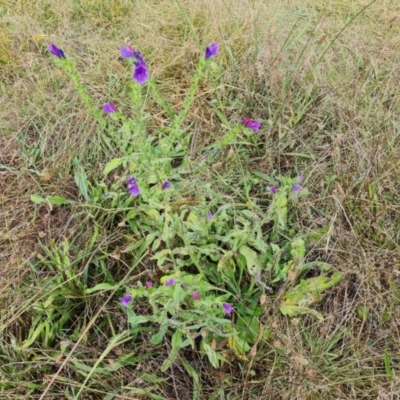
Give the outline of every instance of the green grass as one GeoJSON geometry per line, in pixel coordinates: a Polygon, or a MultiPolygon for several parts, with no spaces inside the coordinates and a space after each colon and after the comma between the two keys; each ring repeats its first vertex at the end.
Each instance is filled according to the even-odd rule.
{"type": "MultiPolygon", "coordinates": [[[[281,2],[199,1],[155,1],[43,0],[35,2],[4,0],[0,3],[0,352],[0,399],[192,399],[198,378],[201,399],[393,399],[399,397],[400,335],[399,179],[400,85],[399,65],[400,31],[395,0],[376,1],[367,7],[363,1],[335,0],[324,6],[314,0],[281,2]],[[190,148],[194,165],[200,165],[203,153],[226,135],[222,112],[231,124],[245,116],[262,121],[262,129],[244,145],[245,138],[240,136],[200,173],[193,177],[178,206],[190,204],[196,194],[193,189],[201,180],[209,181],[220,198],[239,207],[250,199],[263,206],[269,203],[268,186],[274,183],[273,176],[305,176],[303,185],[310,192],[289,209],[290,228],[314,239],[307,249],[306,261],[326,261],[342,273],[342,282],[327,291],[314,307],[325,318],[322,322],[311,316],[283,317],[273,296],[260,318],[263,334],[242,360],[223,349],[228,361],[217,370],[191,350],[184,350],[168,372],[159,371],[171,349],[169,339],[159,345],[150,344],[150,332],[143,331],[135,342],[127,334],[128,318],[117,302],[120,295],[139,280],[157,280],[162,276],[148,248],[138,260],[128,248],[137,237],[121,225],[121,210],[98,204],[86,204],[74,180],[74,158],[79,159],[91,182],[117,182],[125,172],[116,169],[106,180],[101,173],[109,160],[120,155],[120,149],[103,147],[98,126],[62,69],[55,66],[46,49],[49,42],[57,43],[74,59],[83,83],[98,107],[112,99],[127,116],[132,116],[130,95],[124,85],[130,81],[130,67],[119,59],[118,49],[125,41],[143,52],[164,98],[170,100],[173,111],[180,111],[200,53],[213,40],[220,44],[221,52],[201,82],[187,119],[195,133],[190,148]],[[75,202],[69,205],[33,204],[31,195],[63,197],[75,202]]],[[[150,94],[146,97],[147,125],[150,134],[167,125],[167,115],[150,94]]],[[[149,307],[143,301],[136,312],[149,313],[149,307]]]]}

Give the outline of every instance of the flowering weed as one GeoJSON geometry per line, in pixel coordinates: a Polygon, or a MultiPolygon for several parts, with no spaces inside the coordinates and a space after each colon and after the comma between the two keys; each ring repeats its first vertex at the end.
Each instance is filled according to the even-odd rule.
{"type": "MultiPolygon", "coordinates": [[[[115,117],[121,121],[120,135],[110,137],[121,152],[120,158],[110,160],[104,170],[105,177],[118,168],[126,176],[127,192],[118,181],[109,188],[101,186],[101,196],[94,184],[90,203],[122,210],[121,218],[129,227],[135,238],[134,244],[127,247],[124,252],[134,251],[137,259],[147,248],[152,248],[152,258],[164,275],[157,285],[147,281],[144,287],[139,281],[126,289],[128,294],[120,298],[121,303],[128,311],[128,318],[133,330],[145,323],[152,334],[151,343],[160,345],[165,336],[172,335],[172,346],[169,357],[161,367],[165,371],[178,357],[181,349],[188,347],[195,348],[195,339],[200,336],[202,352],[216,369],[226,358],[212,347],[212,343],[218,343],[228,338],[227,344],[236,357],[244,359],[249,348],[265,331],[260,319],[264,310],[259,300],[272,288],[291,280],[291,289],[286,291],[280,303],[281,313],[292,316],[307,313],[321,316],[309,306],[318,299],[321,292],[338,282],[341,276],[326,265],[320,278],[300,280],[311,267],[305,260],[306,237],[292,235],[287,239],[289,205],[297,200],[292,196],[307,195],[299,185],[303,179],[277,178],[280,184],[264,189],[271,192],[266,214],[261,206],[248,199],[247,206],[226,202],[209,182],[200,179],[205,167],[191,161],[188,152],[191,135],[183,126],[210,58],[218,56],[219,44],[213,43],[206,49],[204,58],[200,57],[192,82],[180,112],[171,114],[170,127],[156,134],[148,135],[142,94],[143,86],[149,82],[149,89],[159,101],[160,97],[149,74],[147,64],[141,54],[130,46],[120,48],[121,56],[133,60],[132,83],[130,87],[134,116],[131,120],[119,115],[115,117]],[[195,201],[192,205],[182,201],[183,193],[195,178],[195,201]],[[147,301],[152,309],[151,316],[137,315],[136,305],[147,301]],[[185,159],[178,168],[173,168],[173,159],[179,156],[185,159]],[[172,180],[175,190],[170,190],[172,180]]],[[[242,132],[248,135],[257,134],[262,127],[261,122],[248,118],[242,118],[212,151],[215,157],[242,132]]],[[[92,107],[70,61],[67,69],[88,105],[92,107]]],[[[118,110],[113,102],[103,105],[103,111],[111,116],[118,110]]],[[[55,45],[50,51],[59,58],[63,55],[55,45]]]]}

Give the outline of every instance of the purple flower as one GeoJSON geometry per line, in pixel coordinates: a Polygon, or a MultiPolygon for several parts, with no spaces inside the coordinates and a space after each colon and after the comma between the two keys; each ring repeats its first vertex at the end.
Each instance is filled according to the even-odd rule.
{"type": "Polygon", "coordinates": [[[195,300],[200,300],[201,298],[200,294],[196,293],[198,292],[193,292],[195,293],[192,293],[192,298],[195,300]]]}
{"type": "Polygon", "coordinates": [[[302,187],[298,185],[293,184],[292,186],[293,190],[293,191],[296,195],[299,194],[302,189],[302,187]]]}
{"type": "Polygon", "coordinates": [[[170,182],[169,181],[165,181],[162,185],[162,190],[165,190],[170,188],[171,186],[170,182]]]}
{"type": "Polygon", "coordinates": [[[62,49],[57,47],[55,44],[52,43],[48,45],[48,49],[50,52],[52,54],[58,58],[62,58],[64,59],[66,58],[64,53],[62,49]]]}
{"type": "Polygon", "coordinates": [[[129,186],[136,184],[136,178],[133,177],[129,177],[126,182],[129,186]]]}
{"type": "Polygon", "coordinates": [[[148,79],[149,77],[148,73],[147,68],[146,66],[137,66],[134,71],[133,78],[136,82],[140,84],[144,84],[148,79]]]}
{"type": "Polygon", "coordinates": [[[172,279],[167,280],[165,284],[167,286],[171,286],[175,283],[175,279],[174,278],[170,278],[172,279]]]}
{"type": "Polygon", "coordinates": [[[133,55],[136,59],[136,62],[135,60],[134,64],[136,67],[141,66],[146,66],[146,63],[143,57],[140,52],[136,51],[135,51],[133,55]]]}
{"type": "Polygon", "coordinates": [[[230,315],[233,310],[233,308],[230,304],[226,303],[223,303],[223,307],[226,314],[229,315],[230,315]]]}
{"type": "Polygon", "coordinates": [[[121,301],[121,305],[125,307],[127,307],[129,304],[132,298],[132,296],[128,295],[125,296],[120,298],[119,300],[121,301]]]}
{"type": "Polygon", "coordinates": [[[218,54],[219,48],[218,44],[216,42],[212,42],[206,49],[205,54],[205,58],[208,59],[213,56],[215,56],[218,54]]]}
{"type": "Polygon", "coordinates": [[[151,281],[146,281],[146,283],[145,284],[148,289],[152,288],[153,284],[151,281]]]}
{"type": "Polygon", "coordinates": [[[134,197],[136,197],[140,194],[140,190],[139,186],[135,183],[136,184],[131,185],[128,189],[129,194],[134,197]]]}
{"type": "Polygon", "coordinates": [[[274,186],[271,186],[269,189],[272,194],[276,194],[277,190],[278,189],[274,186]]]}
{"type": "Polygon", "coordinates": [[[254,119],[249,119],[243,118],[242,121],[243,125],[247,127],[248,128],[252,129],[253,131],[257,131],[260,129],[261,123],[257,121],[252,120],[254,119]]]}
{"type": "Polygon", "coordinates": [[[112,113],[116,112],[116,108],[117,109],[114,103],[113,102],[109,102],[103,105],[103,111],[106,113],[112,113]]]}
{"type": "Polygon", "coordinates": [[[149,78],[147,66],[145,61],[142,56],[140,52],[134,52],[134,55],[133,55],[136,59],[135,63],[134,61],[135,68],[133,76],[132,76],[135,81],[140,84],[144,84],[148,79],[149,78]]]}
{"type": "Polygon", "coordinates": [[[214,217],[214,216],[210,210],[207,214],[207,218],[208,220],[212,220],[214,217]]]}
{"type": "Polygon", "coordinates": [[[130,46],[126,46],[128,47],[120,47],[120,51],[121,57],[126,58],[133,58],[135,53],[134,49],[130,46]]]}

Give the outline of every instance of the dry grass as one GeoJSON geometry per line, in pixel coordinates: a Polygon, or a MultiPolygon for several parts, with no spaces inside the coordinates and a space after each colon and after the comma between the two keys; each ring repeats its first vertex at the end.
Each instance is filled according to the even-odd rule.
{"type": "MultiPolygon", "coordinates": [[[[323,241],[315,245],[308,257],[326,259],[345,274],[341,284],[327,295],[320,307],[325,319],[323,323],[307,318],[290,320],[274,315],[265,321],[272,326],[271,340],[260,344],[249,361],[216,372],[205,366],[202,370],[203,390],[201,398],[208,399],[219,390],[221,399],[396,399],[400,397],[400,314],[399,307],[400,273],[399,240],[400,212],[400,9],[396,0],[375,1],[336,37],[345,24],[367,4],[360,0],[334,0],[325,5],[313,0],[298,1],[178,0],[174,1],[76,0],[69,2],[57,0],[20,1],[2,0],[0,4],[0,283],[1,324],[0,355],[0,398],[5,399],[38,398],[90,320],[94,323],[56,380],[46,398],[72,398],[99,356],[107,347],[107,337],[126,322],[123,314],[112,309],[106,294],[84,302],[77,293],[71,315],[72,342],[24,348],[21,344],[28,334],[30,320],[25,316],[38,296],[47,296],[46,286],[40,287],[42,276],[32,271],[36,253],[43,253],[39,240],[49,247],[52,239],[58,244],[67,236],[73,244],[78,275],[91,256],[119,239],[110,232],[101,232],[98,247],[85,257],[78,258],[79,250],[87,249],[89,225],[74,222],[73,209],[62,207],[54,211],[32,205],[31,194],[56,195],[77,199],[72,173],[72,160],[76,154],[85,160],[89,176],[96,177],[109,157],[97,145],[96,127],[68,79],[53,64],[46,50],[47,42],[55,42],[76,61],[84,83],[99,105],[112,98],[129,114],[129,98],[122,91],[121,82],[130,78],[125,65],[118,60],[118,48],[124,41],[142,50],[161,89],[179,108],[200,51],[213,40],[221,44],[221,74],[210,83],[203,83],[190,118],[197,130],[196,149],[222,136],[222,128],[211,107],[214,98],[232,121],[250,114],[263,122],[258,148],[246,168],[260,172],[303,173],[311,194],[297,212],[297,224],[307,231],[326,226],[330,228],[323,241]],[[93,318],[99,310],[114,321],[100,322],[93,318]],[[83,320],[73,319],[83,313],[83,320]]],[[[158,372],[164,354],[148,345],[133,349],[121,343],[107,355],[108,366],[121,355],[153,355],[134,366],[94,374],[81,399],[100,399],[115,389],[114,399],[143,398],[190,399],[192,390],[191,379],[176,366],[169,377],[158,372]],[[157,375],[161,382],[152,383],[143,378],[143,373],[157,375]]],[[[162,124],[162,116],[154,105],[153,125],[162,124]]],[[[105,258],[115,275],[122,274],[120,268],[105,258]]]]}

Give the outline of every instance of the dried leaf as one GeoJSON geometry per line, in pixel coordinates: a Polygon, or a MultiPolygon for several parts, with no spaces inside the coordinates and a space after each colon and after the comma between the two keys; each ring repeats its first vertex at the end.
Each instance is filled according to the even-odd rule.
{"type": "Polygon", "coordinates": [[[222,168],[223,164],[222,162],[218,162],[214,164],[213,163],[212,168],[215,170],[220,170],[222,168]]]}
{"type": "Polygon", "coordinates": [[[294,356],[293,359],[294,361],[298,367],[306,366],[310,363],[309,362],[305,357],[298,355],[294,356]]]}
{"type": "Polygon", "coordinates": [[[291,324],[294,326],[298,326],[300,322],[301,321],[297,318],[293,318],[291,321],[291,324]]]}
{"type": "Polygon", "coordinates": [[[267,295],[263,294],[262,296],[261,294],[260,301],[260,305],[262,306],[266,304],[267,304],[268,300],[268,299],[267,295]]]}
{"type": "Polygon", "coordinates": [[[305,374],[310,377],[313,378],[317,377],[318,374],[317,373],[311,366],[307,366],[306,371],[305,369],[305,374]]]}
{"type": "Polygon", "coordinates": [[[252,346],[249,352],[249,356],[253,358],[257,355],[257,346],[256,344],[252,346]]]}
{"type": "Polygon", "coordinates": [[[276,319],[271,325],[272,330],[273,329],[276,329],[280,327],[281,325],[280,321],[276,319]]]}
{"type": "Polygon", "coordinates": [[[51,176],[49,172],[47,170],[43,170],[41,173],[42,180],[46,182],[50,181],[51,180],[51,176]]]}
{"type": "Polygon", "coordinates": [[[288,281],[291,282],[295,280],[296,276],[296,272],[292,270],[288,272],[287,277],[288,281]]]}

